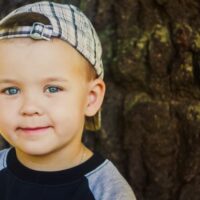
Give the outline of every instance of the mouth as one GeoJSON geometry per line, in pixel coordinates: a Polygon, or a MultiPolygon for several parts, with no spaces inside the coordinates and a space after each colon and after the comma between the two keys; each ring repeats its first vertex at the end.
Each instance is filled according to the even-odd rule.
{"type": "Polygon", "coordinates": [[[17,130],[19,130],[26,134],[34,134],[43,133],[50,128],[50,126],[46,126],[44,127],[18,127],[17,130]]]}

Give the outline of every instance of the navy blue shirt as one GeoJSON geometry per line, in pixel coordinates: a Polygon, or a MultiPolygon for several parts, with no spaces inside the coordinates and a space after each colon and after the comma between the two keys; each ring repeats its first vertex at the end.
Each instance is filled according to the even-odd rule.
{"type": "Polygon", "coordinates": [[[83,163],[72,168],[60,171],[52,172],[37,171],[29,169],[20,163],[17,159],[15,149],[11,148],[0,151],[0,200],[97,200],[95,199],[104,200],[130,200],[135,200],[134,194],[127,183],[119,173],[112,163],[108,160],[103,158],[100,154],[94,152],[93,156],[83,163]]]}

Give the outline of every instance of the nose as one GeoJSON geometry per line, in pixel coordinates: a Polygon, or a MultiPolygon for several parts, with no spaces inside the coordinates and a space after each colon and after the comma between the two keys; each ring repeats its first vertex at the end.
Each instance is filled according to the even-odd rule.
{"type": "Polygon", "coordinates": [[[24,116],[41,115],[43,114],[43,112],[41,104],[39,102],[41,101],[40,98],[39,98],[34,95],[31,95],[24,97],[24,99],[23,99],[20,111],[20,114],[24,116]]]}

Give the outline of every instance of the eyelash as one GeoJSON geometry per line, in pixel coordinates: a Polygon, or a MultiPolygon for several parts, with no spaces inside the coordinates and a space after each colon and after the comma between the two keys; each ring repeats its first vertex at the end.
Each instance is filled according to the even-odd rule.
{"type": "MultiPolygon", "coordinates": [[[[12,94],[5,93],[8,91],[12,89],[13,90],[14,89],[19,91],[19,89],[15,87],[9,87],[4,89],[0,92],[3,93],[4,93],[4,94],[12,96],[12,95],[16,95],[18,93],[12,94]]],[[[52,88],[56,88],[57,91],[55,92],[49,92],[52,93],[56,93],[60,91],[63,91],[63,88],[55,86],[48,86],[47,89],[52,88]]]]}

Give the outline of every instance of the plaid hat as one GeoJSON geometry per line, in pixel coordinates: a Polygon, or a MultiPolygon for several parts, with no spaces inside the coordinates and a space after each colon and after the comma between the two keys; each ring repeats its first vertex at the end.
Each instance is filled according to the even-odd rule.
{"type": "MultiPolygon", "coordinates": [[[[0,40],[4,39],[22,37],[28,37],[37,40],[49,40],[54,37],[59,38],[65,41],[73,47],[85,58],[89,61],[94,68],[98,76],[103,79],[104,74],[102,60],[102,49],[100,41],[96,32],[93,26],[89,20],[79,9],[72,5],[66,4],[61,4],[47,1],[43,1],[30,4],[26,5],[19,8],[13,11],[5,17],[0,21],[0,40]]],[[[86,128],[90,130],[96,130],[100,128],[101,121],[100,120],[100,110],[95,117],[89,119],[91,124],[86,128]]]]}
{"type": "Polygon", "coordinates": [[[103,78],[102,50],[100,42],[96,32],[88,18],[77,8],[75,6],[66,4],[61,4],[45,1],[35,3],[26,5],[15,10],[9,14],[4,18],[0,22],[0,26],[5,28],[0,31],[0,39],[18,37],[30,37],[34,39],[41,39],[50,40],[51,37],[56,37],[66,41],[76,49],[91,63],[99,77],[103,78]],[[35,21],[31,24],[31,17],[37,18],[41,18],[40,14],[41,15],[46,18],[45,24],[35,21]],[[30,26],[21,26],[19,21],[23,21],[23,17],[30,18],[30,26]],[[13,24],[13,21],[19,23],[20,26],[7,29],[6,28],[9,24],[13,24]]]}

